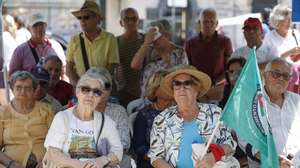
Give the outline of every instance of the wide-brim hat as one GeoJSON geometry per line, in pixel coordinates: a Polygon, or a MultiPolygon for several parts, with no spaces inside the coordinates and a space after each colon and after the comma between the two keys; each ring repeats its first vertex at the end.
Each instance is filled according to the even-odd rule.
{"type": "Polygon", "coordinates": [[[83,11],[88,11],[92,12],[101,17],[102,17],[101,14],[100,8],[98,4],[95,2],[91,0],[86,0],[83,5],[80,9],[81,10],[73,11],[72,14],[76,17],[80,16],[83,11]]]}
{"type": "Polygon", "coordinates": [[[211,87],[211,80],[209,76],[205,73],[198,70],[194,67],[190,65],[181,65],[174,67],[174,68],[171,72],[171,73],[164,77],[164,78],[161,82],[161,86],[162,88],[168,96],[173,96],[172,82],[175,77],[180,74],[185,74],[190,75],[194,78],[199,82],[201,86],[198,89],[198,98],[199,98],[206,94],[211,87]]]}

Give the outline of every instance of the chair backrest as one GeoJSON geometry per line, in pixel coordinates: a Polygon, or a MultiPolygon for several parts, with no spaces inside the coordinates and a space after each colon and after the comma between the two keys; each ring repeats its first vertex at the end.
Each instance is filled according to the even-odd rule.
{"type": "Polygon", "coordinates": [[[144,102],[144,99],[140,98],[135,100],[134,100],[128,103],[127,108],[127,113],[129,117],[132,113],[133,113],[139,110],[137,109],[142,106],[144,102]]]}
{"type": "Polygon", "coordinates": [[[138,113],[139,112],[135,112],[129,115],[129,121],[130,125],[129,123],[130,134],[132,138],[133,136],[133,128],[136,117],[138,113]]]}

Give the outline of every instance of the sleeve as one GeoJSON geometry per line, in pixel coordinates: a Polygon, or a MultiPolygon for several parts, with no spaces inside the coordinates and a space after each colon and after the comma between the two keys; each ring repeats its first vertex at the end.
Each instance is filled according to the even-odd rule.
{"type": "Polygon", "coordinates": [[[230,39],[226,37],[225,44],[225,52],[224,53],[225,61],[227,61],[227,60],[231,55],[233,52],[232,44],[230,39]]]}
{"type": "Polygon", "coordinates": [[[119,53],[117,41],[116,37],[115,37],[112,35],[110,42],[109,50],[108,55],[109,64],[118,64],[120,63],[119,58],[119,53]]]}
{"type": "MultiPolygon", "coordinates": [[[[229,145],[234,151],[237,145],[237,144],[234,140],[231,134],[231,129],[230,129],[221,122],[218,129],[217,130],[215,135],[214,136],[214,143],[221,144],[225,144],[229,145]]],[[[212,125],[215,127],[220,117],[220,116],[222,109],[218,107],[215,105],[209,105],[212,113],[214,117],[213,121],[216,122],[212,125]]]]}
{"type": "Polygon", "coordinates": [[[132,145],[135,152],[138,156],[144,156],[149,150],[149,145],[146,140],[147,122],[145,117],[142,113],[144,112],[142,111],[139,111],[135,120],[133,130],[134,128],[133,135],[133,141],[132,145]]]}
{"type": "Polygon", "coordinates": [[[17,71],[22,69],[22,59],[23,61],[22,57],[23,58],[20,51],[18,50],[20,50],[18,46],[14,51],[9,65],[9,75],[10,75],[17,71]]]}
{"type": "Polygon", "coordinates": [[[164,145],[165,134],[164,117],[160,115],[158,115],[155,119],[153,123],[151,132],[150,137],[150,149],[148,153],[148,156],[151,160],[151,165],[155,160],[159,159],[163,159],[164,160],[166,156],[166,153],[164,145]]]}
{"type": "Polygon", "coordinates": [[[73,36],[70,41],[67,49],[66,60],[68,62],[74,62],[74,58],[73,58],[74,56],[74,52],[75,46],[76,42],[75,44],[75,38],[77,37],[73,36]]]}
{"type": "Polygon", "coordinates": [[[191,55],[190,50],[191,52],[190,46],[190,42],[188,41],[186,41],[184,45],[184,49],[186,53],[189,63],[191,63],[191,55]]]}
{"type": "Polygon", "coordinates": [[[111,148],[110,149],[110,153],[112,153],[116,155],[120,162],[122,160],[123,152],[123,147],[121,143],[120,137],[117,129],[116,126],[115,122],[106,115],[105,116],[105,121],[103,129],[103,134],[101,134],[101,138],[107,138],[109,142],[111,148]]]}
{"type": "Polygon", "coordinates": [[[181,59],[180,62],[180,64],[187,64],[188,66],[189,62],[189,61],[186,53],[184,49],[180,48],[179,52],[180,51],[179,53],[180,55],[179,59],[180,58],[181,59]]]}
{"type": "Polygon", "coordinates": [[[129,121],[128,117],[126,113],[126,110],[122,107],[120,107],[120,110],[119,121],[117,125],[121,140],[121,142],[123,146],[124,149],[129,149],[130,147],[130,137],[129,124],[128,126],[129,121]]]}
{"type": "Polygon", "coordinates": [[[4,115],[6,112],[4,107],[5,107],[7,106],[3,106],[1,107],[0,108],[0,146],[2,149],[3,143],[3,130],[4,132],[3,119],[4,115]]]}
{"type": "Polygon", "coordinates": [[[60,113],[56,114],[50,127],[48,131],[48,133],[45,140],[44,146],[48,149],[49,146],[54,147],[63,150],[65,142],[67,141],[66,136],[67,138],[67,131],[66,131],[68,126],[66,124],[63,118],[68,116],[64,116],[66,112],[58,112],[60,113]]]}

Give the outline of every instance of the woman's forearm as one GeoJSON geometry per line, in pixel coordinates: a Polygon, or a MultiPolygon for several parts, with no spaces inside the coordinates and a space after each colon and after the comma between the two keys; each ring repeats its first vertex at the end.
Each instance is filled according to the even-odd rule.
{"type": "Polygon", "coordinates": [[[161,159],[156,159],[158,160],[153,161],[152,166],[155,168],[172,168],[165,160],[161,159]]]}
{"type": "Polygon", "coordinates": [[[222,144],[220,145],[224,151],[225,155],[228,155],[233,154],[234,151],[230,145],[226,144],[222,144]]]}
{"type": "Polygon", "coordinates": [[[131,62],[131,68],[137,70],[138,70],[142,69],[143,63],[146,55],[150,50],[151,49],[150,44],[143,44],[137,52],[133,58],[131,62]]]}
{"type": "Polygon", "coordinates": [[[80,161],[79,160],[70,158],[69,156],[63,153],[60,149],[52,147],[49,147],[44,159],[45,162],[46,160],[46,163],[51,162],[53,163],[59,167],[69,167],[80,168],[84,167],[85,163],[80,161]]]}

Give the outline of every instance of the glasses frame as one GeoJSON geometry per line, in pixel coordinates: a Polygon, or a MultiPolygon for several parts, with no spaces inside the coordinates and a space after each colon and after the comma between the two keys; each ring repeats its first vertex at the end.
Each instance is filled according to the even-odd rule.
{"type": "Polygon", "coordinates": [[[289,81],[291,79],[292,75],[293,74],[282,73],[277,71],[271,70],[269,71],[268,72],[272,75],[270,76],[274,79],[280,79],[281,78],[285,81],[289,81]]]}
{"type": "Polygon", "coordinates": [[[190,79],[192,80],[187,80],[183,81],[175,80],[172,81],[172,86],[173,90],[180,90],[183,85],[184,90],[185,89],[189,89],[194,85],[196,84],[194,80],[190,79]]]}
{"type": "Polygon", "coordinates": [[[93,96],[98,97],[102,96],[103,95],[103,91],[101,89],[97,88],[92,88],[88,86],[81,86],[77,87],[79,88],[81,93],[85,95],[91,94],[89,93],[92,92],[93,94],[93,96]]]}

